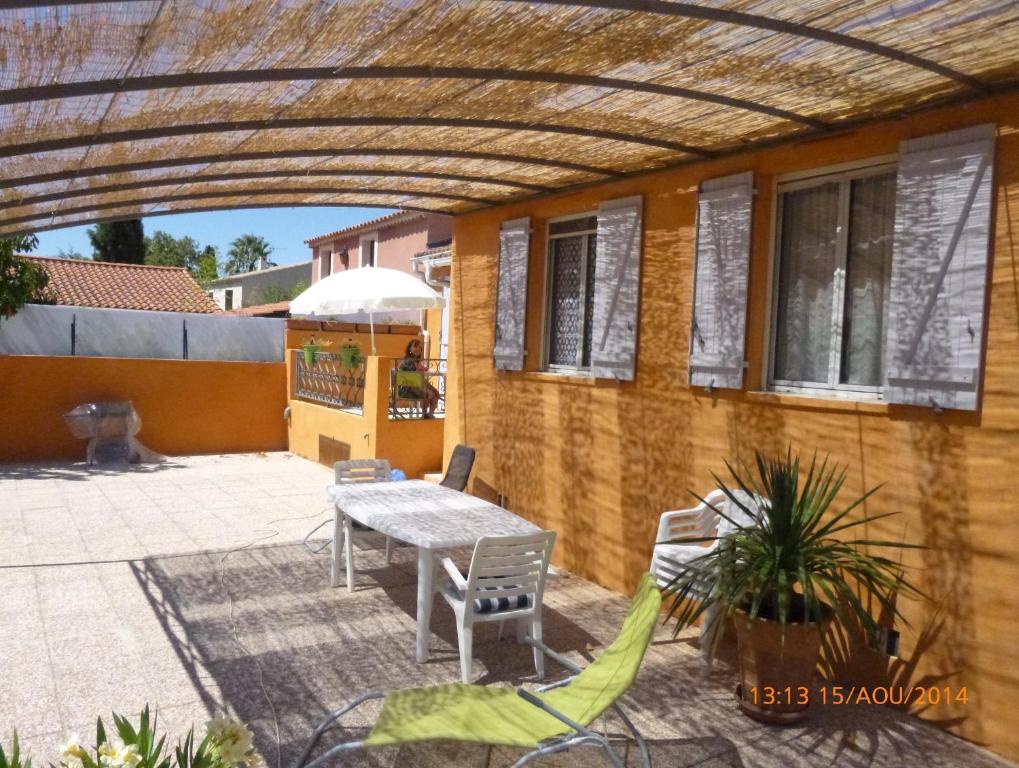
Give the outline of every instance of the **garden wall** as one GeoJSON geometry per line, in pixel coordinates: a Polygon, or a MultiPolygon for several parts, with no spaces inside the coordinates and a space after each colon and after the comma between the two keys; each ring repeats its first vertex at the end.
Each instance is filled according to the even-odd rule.
{"type": "Polygon", "coordinates": [[[287,450],[287,432],[283,412],[288,400],[285,363],[235,362],[86,357],[0,356],[0,462],[84,460],[86,442],[72,437],[61,416],[82,402],[130,400],[141,417],[142,427],[137,439],[152,450],[169,455],[287,450]]]}

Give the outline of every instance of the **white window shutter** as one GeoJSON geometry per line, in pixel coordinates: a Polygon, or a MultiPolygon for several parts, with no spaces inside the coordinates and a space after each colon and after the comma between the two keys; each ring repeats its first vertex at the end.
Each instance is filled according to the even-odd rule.
{"type": "Polygon", "coordinates": [[[524,361],[528,266],[530,231],[530,217],[503,222],[500,233],[497,298],[493,359],[495,368],[502,370],[522,370],[524,361]]]}
{"type": "Polygon", "coordinates": [[[594,376],[628,381],[634,379],[638,322],[641,262],[642,199],[638,196],[602,202],[598,209],[591,348],[591,372],[594,376]]]}
{"type": "Polygon", "coordinates": [[[976,411],[982,371],[982,347],[989,266],[990,223],[995,126],[983,125],[953,132],[902,142],[897,179],[895,225],[887,343],[887,402],[976,411]]]}
{"type": "Polygon", "coordinates": [[[691,386],[732,389],[742,389],[743,382],[753,190],[753,173],[748,172],[702,182],[699,193],[696,233],[696,258],[689,366],[689,379],[691,386]]]}

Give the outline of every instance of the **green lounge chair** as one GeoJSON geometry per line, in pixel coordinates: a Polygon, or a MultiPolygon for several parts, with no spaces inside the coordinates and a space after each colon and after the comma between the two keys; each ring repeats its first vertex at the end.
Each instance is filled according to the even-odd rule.
{"type": "Polygon", "coordinates": [[[376,692],[365,694],[326,718],[316,729],[295,768],[319,768],[333,761],[344,752],[374,746],[389,746],[435,740],[449,740],[530,749],[513,767],[523,766],[540,757],[583,745],[601,748],[616,768],[624,768],[624,763],[612,749],[607,738],[589,729],[590,724],[612,707],[636,739],[645,768],[651,768],[650,754],[643,738],[617,703],[634,681],[658,619],[662,597],[652,574],[644,575],[617,639],[589,666],[583,670],[537,641],[528,641],[575,675],[532,693],[521,688],[451,684],[395,691],[388,694],[376,692]],[[345,714],[368,700],[384,698],[382,713],[367,738],[335,745],[309,763],[308,759],[325,730],[345,714]]]}

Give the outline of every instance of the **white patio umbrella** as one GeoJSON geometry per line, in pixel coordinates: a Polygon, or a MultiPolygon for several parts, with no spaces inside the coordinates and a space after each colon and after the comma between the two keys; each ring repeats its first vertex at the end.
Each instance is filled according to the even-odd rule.
{"type": "Polygon", "coordinates": [[[362,267],[335,273],[318,281],[294,299],[290,305],[290,314],[317,318],[368,312],[371,327],[372,355],[376,355],[373,313],[406,310],[442,309],[445,304],[444,299],[421,280],[405,272],[381,267],[362,267]]]}

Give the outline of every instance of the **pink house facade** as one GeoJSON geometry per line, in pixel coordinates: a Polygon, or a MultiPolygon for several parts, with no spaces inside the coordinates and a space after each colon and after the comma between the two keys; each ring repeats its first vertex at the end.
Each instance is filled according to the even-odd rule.
{"type": "Polygon", "coordinates": [[[452,236],[451,219],[445,216],[401,211],[346,228],[308,239],[305,243],[312,249],[312,283],[336,272],[370,265],[405,271],[412,274],[421,274],[411,259],[427,250],[449,244],[452,236]]]}

